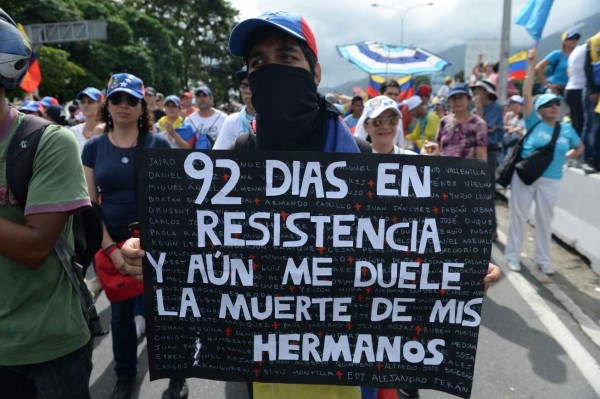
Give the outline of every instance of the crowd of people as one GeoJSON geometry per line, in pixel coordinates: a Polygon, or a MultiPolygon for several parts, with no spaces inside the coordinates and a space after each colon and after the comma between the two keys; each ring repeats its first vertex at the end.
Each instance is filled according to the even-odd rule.
{"type": "MultiPolygon", "coordinates": [[[[30,54],[21,48],[21,69],[8,73],[0,63],[0,139],[5,152],[9,136],[15,133],[25,114],[35,114],[54,123],[38,148],[37,167],[52,164],[53,179],[38,172],[26,204],[22,209],[2,190],[5,206],[0,208],[0,261],[10,277],[0,280],[3,304],[0,310],[0,327],[16,338],[0,343],[0,397],[30,398],[43,389],[49,398],[69,397],[88,398],[91,357],[90,335],[68,281],[62,281],[53,248],[59,233],[69,231],[69,215],[96,202],[102,206],[104,217],[103,245],[94,262],[99,280],[87,282],[96,296],[102,286],[110,300],[112,343],[117,381],[112,398],[131,398],[137,375],[137,341],[144,333],[141,259],[143,255],[134,227],[138,214],[135,181],[135,153],[141,148],[283,150],[358,153],[366,144],[374,154],[435,155],[469,158],[487,162],[493,194],[495,169],[510,147],[526,135],[523,157],[548,143],[556,126],[560,130],[553,162],[537,181],[528,186],[515,174],[511,182],[508,241],[505,254],[510,269],[518,272],[523,231],[532,201],[536,202],[536,262],[545,274],[553,274],[549,253],[550,225],[566,158],[577,160],[582,153],[586,172],[592,173],[600,168],[600,114],[593,111],[599,102],[600,82],[591,66],[599,61],[600,33],[578,47],[579,34],[574,31],[564,32],[562,47],[536,65],[536,51],[530,51],[528,73],[521,92],[510,86],[508,99],[498,99],[497,66],[478,60],[469,84],[447,77],[434,98],[431,86],[422,83],[411,98],[399,102],[400,86],[393,78],[381,84],[380,96],[368,100],[358,95],[342,102],[335,96],[322,96],[318,91],[321,75],[316,39],[306,21],[295,13],[273,12],[239,23],[230,34],[229,50],[244,61],[235,77],[243,104],[233,112],[217,109],[211,88],[203,84],[194,90],[165,96],[129,73],[115,73],[104,88],[84,87],[73,103],[63,106],[53,97],[23,100],[18,109],[8,106],[5,93],[15,89],[24,75],[30,54]],[[129,278],[122,290],[107,289],[114,274],[129,278]],[[532,85],[536,73],[549,92],[536,97],[532,85]],[[562,95],[566,91],[568,123],[563,121],[562,95]],[[35,275],[46,264],[53,274],[35,275]],[[64,314],[64,320],[52,320],[55,313],[64,314]]],[[[327,398],[377,398],[377,389],[364,387],[293,386],[280,384],[251,384],[254,398],[303,398],[317,391],[327,398]]],[[[185,380],[172,379],[162,398],[186,398],[189,392],[185,380]]],[[[0,9],[0,31],[24,41],[13,20],[0,9]]],[[[490,264],[484,287],[499,279],[500,268],[490,264]]],[[[401,397],[416,398],[420,394],[410,386],[399,390],[401,397]]],[[[9,53],[4,44],[0,43],[0,53],[9,53]]],[[[496,237],[495,225],[490,232],[492,240],[496,237]]]]}

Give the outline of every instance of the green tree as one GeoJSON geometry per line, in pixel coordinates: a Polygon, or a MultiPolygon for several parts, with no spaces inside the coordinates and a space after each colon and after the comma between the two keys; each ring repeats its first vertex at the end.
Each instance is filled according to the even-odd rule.
{"type": "Polygon", "coordinates": [[[217,101],[228,101],[229,97],[228,90],[234,86],[233,73],[242,66],[243,61],[230,55],[228,48],[228,39],[235,22],[234,18],[238,15],[238,11],[234,9],[225,0],[200,0],[190,1],[168,0],[124,0],[124,4],[131,4],[135,9],[144,11],[148,15],[157,19],[175,35],[177,44],[183,56],[180,83],[184,88],[192,88],[201,82],[210,86],[217,101]]]}

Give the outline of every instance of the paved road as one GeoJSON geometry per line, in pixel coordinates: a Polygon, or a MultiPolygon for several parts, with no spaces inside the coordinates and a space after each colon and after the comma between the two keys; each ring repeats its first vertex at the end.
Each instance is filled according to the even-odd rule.
{"type": "MultiPolygon", "coordinates": [[[[600,398],[600,329],[597,324],[600,317],[600,278],[591,271],[584,258],[555,242],[552,246],[552,256],[557,274],[552,279],[542,275],[532,264],[529,257],[532,253],[532,229],[529,230],[524,248],[523,273],[515,273],[507,270],[502,254],[506,224],[506,203],[497,201],[500,238],[494,246],[492,260],[506,271],[503,279],[490,292],[484,303],[472,398],[557,398],[600,398]]],[[[108,398],[115,382],[109,336],[97,341],[94,353],[94,370],[92,376],[92,395],[93,399],[108,398]]],[[[232,399],[247,399],[245,384],[194,379],[189,381],[191,398],[232,399]]],[[[138,388],[134,398],[159,398],[167,385],[165,380],[149,382],[145,339],[138,346],[140,365],[138,388]]],[[[96,303],[107,326],[110,309],[106,298],[102,294],[96,303]]],[[[450,398],[453,396],[434,391],[422,391],[422,399],[450,398]]]]}

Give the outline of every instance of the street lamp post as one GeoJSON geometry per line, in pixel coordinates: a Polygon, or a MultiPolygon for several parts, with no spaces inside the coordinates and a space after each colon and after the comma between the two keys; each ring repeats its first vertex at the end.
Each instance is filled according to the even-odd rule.
{"type": "Polygon", "coordinates": [[[404,43],[404,20],[408,12],[409,11],[418,8],[422,7],[431,6],[435,3],[431,2],[430,2],[429,3],[414,5],[416,6],[409,7],[403,10],[397,8],[392,6],[382,4],[374,3],[373,2],[372,7],[380,7],[392,9],[400,13],[401,19],[401,33],[400,44],[403,45],[404,43]]]}

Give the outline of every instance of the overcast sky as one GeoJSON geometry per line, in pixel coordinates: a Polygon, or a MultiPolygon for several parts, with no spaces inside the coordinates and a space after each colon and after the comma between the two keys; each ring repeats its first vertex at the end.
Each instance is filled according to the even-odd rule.
{"type": "MultiPolygon", "coordinates": [[[[305,18],[315,33],[323,74],[321,86],[330,87],[352,80],[367,78],[366,74],[350,64],[337,54],[336,45],[372,40],[399,45],[401,32],[400,15],[407,9],[434,1],[434,5],[414,8],[405,13],[404,42],[422,47],[435,53],[470,40],[481,40],[500,39],[502,22],[503,2],[499,0],[291,0],[284,1],[264,0],[228,0],[239,11],[241,20],[257,16],[263,11],[278,9],[297,12],[305,18]],[[370,6],[374,2],[393,7],[398,10],[370,6]]],[[[543,35],[564,31],[586,17],[600,11],[600,0],[555,0],[543,35]]],[[[523,28],[511,22],[511,28],[511,44],[526,47],[532,44],[532,40],[523,28]]],[[[511,21],[512,21],[528,0],[512,0],[511,21]]]]}

